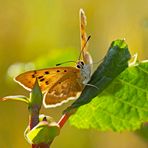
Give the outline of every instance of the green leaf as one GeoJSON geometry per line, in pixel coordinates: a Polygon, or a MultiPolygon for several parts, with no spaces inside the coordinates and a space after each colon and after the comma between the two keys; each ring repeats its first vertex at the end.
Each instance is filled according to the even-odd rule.
{"type": "Polygon", "coordinates": [[[20,101],[24,102],[28,104],[29,103],[29,99],[25,96],[21,95],[17,95],[15,96],[7,96],[3,98],[0,99],[0,101],[10,101],[8,100],[16,101],[20,101]]]}
{"type": "Polygon", "coordinates": [[[57,123],[56,122],[52,122],[48,124],[48,122],[46,121],[42,121],[30,131],[26,131],[28,132],[25,137],[26,137],[28,142],[32,144],[48,143],[50,143],[58,134],[59,136],[60,129],[57,123]]]}
{"type": "Polygon", "coordinates": [[[128,47],[124,40],[115,40],[117,41],[113,41],[103,61],[99,66],[95,72],[93,74],[90,81],[87,83],[92,85],[96,87],[94,87],[87,85],[86,86],[80,96],[69,108],[64,111],[67,112],[68,112],[83,105],[88,103],[105,89],[118,75],[128,67],[128,61],[130,58],[131,57],[129,52],[128,47]]]}
{"type": "Polygon", "coordinates": [[[85,129],[92,128],[105,131],[110,130],[118,131],[129,130],[135,130],[141,127],[141,124],[147,121],[148,121],[148,61],[142,61],[144,62],[137,63],[134,65],[128,68],[123,72],[113,81],[109,87],[102,92],[99,96],[94,99],[88,104],[81,107],[78,110],[70,119],[70,123],[76,127],[85,129]]]}
{"type": "Polygon", "coordinates": [[[38,80],[36,79],[34,86],[30,95],[30,105],[37,105],[41,106],[42,104],[43,97],[40,87],[38,83],[38,80]]]}

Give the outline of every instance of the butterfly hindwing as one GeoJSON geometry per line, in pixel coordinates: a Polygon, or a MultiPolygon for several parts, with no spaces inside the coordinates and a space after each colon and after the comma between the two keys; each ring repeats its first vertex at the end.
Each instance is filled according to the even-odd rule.
{"type": "Polygon", "coordinates": [[[82,83],[80,83],[79,77],[73,73],[69,74],[71,75],[65,76],[62,78],[57,82],[58,84],[53,85],[46,93],[44,97],[44,103],[45,107],[53,107],[63,104],[63,103],[68,101],[69,100],[75,99],[80,92],[82,91],[83,87],[82,83]]]}

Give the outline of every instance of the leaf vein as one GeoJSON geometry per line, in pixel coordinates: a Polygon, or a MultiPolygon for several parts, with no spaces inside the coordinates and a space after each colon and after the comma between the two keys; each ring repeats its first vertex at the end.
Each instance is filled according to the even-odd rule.
{"type": "Polygon", "coordinates": [[[117,80],[128,85],[132,87],[140,90],[146,93],[148,93],[148,91],[142,88],[136,86],[122,79],[117,78],[117,80]]]}
{"type": "Polygon", "coordinates": [[[140,110],[142,110],[146,112],[148,112],[148,110],[147,110],[142,107],[137,106],[128,102],[116,97],[117,96],[115,96],[111,94],[106,91],[103,92],[106,93],[106,94],[111,96],[117,100],[132,107],[136,108],[140,110]]]}

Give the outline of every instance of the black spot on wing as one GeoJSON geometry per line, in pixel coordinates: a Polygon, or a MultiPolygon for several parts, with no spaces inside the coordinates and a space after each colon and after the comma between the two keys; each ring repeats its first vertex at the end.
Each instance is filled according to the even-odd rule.
{"type": "Polygon", "coordinates": [[[45,74],[49,74],[49,71],[45,71],[45,74]]]}
{"type": "Polygon", "coordinates": [[[43,78],[39,80],[41,81],[40,82],[44,81],[46,79],[43,78]]]}
{"type": "Polygon", "coordinates": [[[48,85],[49,85],[49,81],[45,81],[45,84],[48,85]]]}
{"type": "Polygon", "coordinates": [[[41,79],[44,77],[42,76],[37,77],[40,79],[41,79]]]}
{"type": "Polygon", "coordinates": [[[32,78],[35,78],[35,74],[32,74],[32,78]]]}

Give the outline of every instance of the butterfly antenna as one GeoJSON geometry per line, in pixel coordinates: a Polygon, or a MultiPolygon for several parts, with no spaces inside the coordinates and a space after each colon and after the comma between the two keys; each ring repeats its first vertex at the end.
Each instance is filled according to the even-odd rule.
{"type": "Polygon", "coordinates": [[[59,66],[66,63],[78,63],[75,61],[68,61],[64,62],[56,64],[56,66],[59,66]]]}
{"type": "MultiPolygon", "coordinates": [[[[81,50],[78,60],[80,60],[81,55],[83,50],[86,46],[91,36],[88,36],[88,37],[82,49],[81,50]]],[[[64,62],[56,64],[56,66],[59,66],[63,64],[72,62],[77,64],[77,62],[75,61],[68,61],[64,62]]]]}
{"type": "Polygon", "coordinates": [[[84,45],[81,50],[78,60],[80,60],[80,59],[82,52],[86,46],[91,36],[92,35],[89,35],[84,45]]]}

